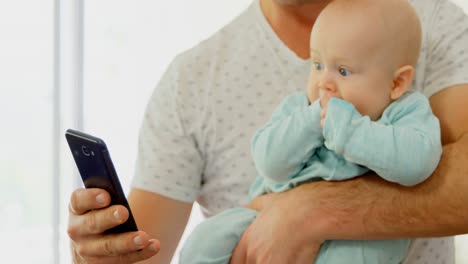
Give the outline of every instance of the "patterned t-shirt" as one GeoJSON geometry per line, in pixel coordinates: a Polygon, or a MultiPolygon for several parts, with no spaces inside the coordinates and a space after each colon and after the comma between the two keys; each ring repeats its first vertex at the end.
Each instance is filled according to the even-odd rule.
{"type": "MultiPolygon", "coordinates": [[[[150,99],[141,128],[136,172],[132,187],[157,193],[178,200],[188,202],[198,201],[205,216],[211,216],[229,208],[245,205],[248,199],[248,190],[257,175],[250,152],[250,141],[255,131],[265,123],[281,100],[291,93],[304,90],[310,68],[310,61],[302,59],[289,49],[275,34],[263,15],[258,0],[254,0],[251,6],[221,30],[195,47],[177,56],[165,73],[150,99]]],[[[468,83],[468,18],[461,9],[448,0],[410,0],[421,18],[423,33],[423,42],[412,90],[417,90],[429,97],[444,88],[459,84],[468,83]]],[[[443,263],[454,264],[454,237],[444,238],[415,239],[412,244],[405,264],[443,263]]]]}

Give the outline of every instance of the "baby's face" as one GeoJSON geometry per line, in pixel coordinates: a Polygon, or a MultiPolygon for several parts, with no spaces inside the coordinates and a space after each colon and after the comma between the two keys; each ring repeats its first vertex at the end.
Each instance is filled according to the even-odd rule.
{"type": "MultiPolygon", "coordinates": [[[[365,54],[360,54],[358,45],[343,45],[341,50],[346,52],[339,52],[339,48],[332,45],[322,49],[319,46],[311,51],[311,70],[309,76],[308,93],[318,92],[319,99],[325,96],[336,97],[352,103],[361,114],[369,116],[374,121],[380,117],[384,110],[391,102],[390,94],[393,80],[391,74],[387,73],[386,68],[371,60],[366,59],[365,54]]],[[[344,44],[344,42],[339,43],[344,44]]]]}
{"type": "Polygon", "coordinates": [[[308,84],[308,93],[310,100],[318,97],[322,98],[327,95],[345,100],[353,104],[362,115],[367,115],[374,121],[378,119],[391,101],[390,95],[393,84],[394,71],[391,58],[383,47],[387,38],[384,33],[374,30],[368,25],[373,22],[364,17],[360,18],[353,17],[351,23],[343,23],[343,19],[336,20],[331,16],[319,18],[312,31],[310,44],[311,50],[311,69],[308,84]]]}

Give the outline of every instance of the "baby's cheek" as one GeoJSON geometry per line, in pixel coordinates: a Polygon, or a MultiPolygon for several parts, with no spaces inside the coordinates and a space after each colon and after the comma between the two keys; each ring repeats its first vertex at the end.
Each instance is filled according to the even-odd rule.
{"type": "Polygon", "coordinates": [[[378,111],[375,106],[375,105],[367,103],[362,103],[358,104],[354,104],[355,107],[358,112],[363,116],[369,116],[369,117],[373,122],[379,115],[378,116],[378,111]]]}
{"type": "Polygon", "coordinates": [[[318,99],[319,97],[319,93],[318,88],[315,87],[317,86],[311,85],[307,87],[307,93],[309,100],[310,101],[312,102],[318,99]]]}
{"type": "Polygon", "coordinates": [[[347,100],[349,103],[353,104],[357,111],[362,115],[369,115],[369,102],[366,102],[368,103],[362,101],[357,98],[349,98],[351,99],[347,100]]]}

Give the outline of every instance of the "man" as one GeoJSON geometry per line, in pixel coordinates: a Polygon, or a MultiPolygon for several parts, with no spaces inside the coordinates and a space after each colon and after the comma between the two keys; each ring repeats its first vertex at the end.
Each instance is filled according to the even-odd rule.
{"type": "MultiPolygon", "coordinates": [[[[248,150],[251,135],[267,118],[279,101],[291,92],[303,89],[308,72],[309,42],[310,30],[317,16],[329,1],[311,0],[261,0],[253,2],[252,6],[221,31],[195,48],[177,57],[164,76],[150,101],[141,131],[138,167],[129,201],[139,227],[142,231],[117,235],[102,235],[103,231],[126,220],[128,214],[122,206],[105,207],[109,204],[109,196],[101,190],[76,190],[71,197],[69,231],[75,263],[130,263],[149,258],[147,263],[169,263],[186,224],[194,200],[198,199],[205,215],[210,216],[232,207],[246,204],[246,190],[256,175],[248,150]]],[[[446,236],[468,232],[466,221],[468,217],[468,180],[463,179],[468,173],[468,111],[463,110],[468,101],[468,51],[463,50],[468,46],[468,20],[461,10],[446,0],[415,0],[411,1],[422,20],[424,40],[413,89],[420,90],[429,97],[434,112],[441,122],[444,153],[437,169],[428,180],[417,186],[408,188],[390,184],[370,175],[345,182],[320,182],[303,185],[291,191],[258,199],[248,206],[262,211],[244,235],[233,256],[232,263],[310,263],[310,258],[325,239],[366,239],[446,236]]],[[[405,264],[412,264],[437,259],[453,264],[453,238],[428,238],[414,240],[405,264]]]]}

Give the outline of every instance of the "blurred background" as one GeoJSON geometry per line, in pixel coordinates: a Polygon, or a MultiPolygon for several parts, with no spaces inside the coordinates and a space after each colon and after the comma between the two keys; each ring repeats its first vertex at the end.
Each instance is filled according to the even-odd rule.
{"type": "MultiPolygon", "coordinates": [[[[80,129],[105,139],[124,188],[127,193],[134,170],[138,132],[147,100],[163,72],[175,55],[195,45],[231,20],[249,5],[252,0],[177,0],[165,1],[143,0],[96,0],[92,1],[74,0],[17,0],[0,2],[0,124],[0,248],[2,263],[70,263],[69,244],[66,232],[68,199],[72,190],[82,186],[64,138],[64,131],[68,128],[80,129]]],[[[460,235],[457,239],[457,264],[468,263],[468,238],[460,235]]],[[[186,234],[203,218],[195,205],[186,234]]],[[[468,0],[452,0],[463,7],[468,13],[468,0]]]]}

